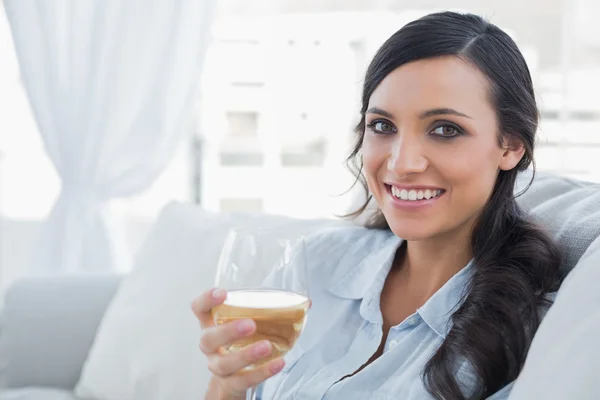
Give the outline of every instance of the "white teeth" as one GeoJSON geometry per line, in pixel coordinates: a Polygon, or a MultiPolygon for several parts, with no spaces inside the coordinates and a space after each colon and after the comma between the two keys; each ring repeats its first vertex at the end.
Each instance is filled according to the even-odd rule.
{"type": "Polygon", "coordinates": [[[439,189],[437,190],[432,190],[428,189],[424,190],[412,190],[400,189],[394,186],[391,186],[391,191],[392,195],[398,198],[403,200],[414,201],[433,198],[437,197],[442,194],[443,191],[439,189]]]}

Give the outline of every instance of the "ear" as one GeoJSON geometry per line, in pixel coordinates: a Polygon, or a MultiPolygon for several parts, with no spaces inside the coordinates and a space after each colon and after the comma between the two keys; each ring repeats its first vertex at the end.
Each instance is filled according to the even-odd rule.
{"type": "Polygon", "coordinates": [[[525,148],[522,142],[515,137],[505,136],[502,141],[502,152],[500,161],[499,168],[506,171],[511,170],[516,167],[523,157],[525,152],[525,148]]]}

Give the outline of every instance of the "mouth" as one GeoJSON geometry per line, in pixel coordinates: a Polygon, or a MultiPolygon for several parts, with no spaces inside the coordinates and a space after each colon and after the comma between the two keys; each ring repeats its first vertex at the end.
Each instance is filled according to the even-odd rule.
{"type": "Polygon", "coordinates": [[[425,188],[400,188],[389,184],[385,184],[386,189],[389,194],[396,199],[403,202],[416,203],[414,204],[429,202],[436,199],[440,197],[445,193],[445,189],[425,188]]]}

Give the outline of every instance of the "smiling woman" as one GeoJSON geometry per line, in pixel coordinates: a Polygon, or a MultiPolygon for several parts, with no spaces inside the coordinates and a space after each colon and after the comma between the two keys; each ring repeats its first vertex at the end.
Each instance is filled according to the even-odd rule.
{"type": "Polygon", "coordinates": [[[537,311],[544,303],[544,295],[557,287],[559,252],[547,236],[524,217],[513,198],[513,188],[518,171],[526,169],[532,161],[538,115],[531,77],[522,55],[510,37],[495,26],[474,15],[443,13],[429,15],[402,28],[383,45],[370,65],[364,84],[362,118],[356,130],[359,137],[349,160],[354,162],[357,179],[362,180],[369,195],[365,204],[354,215],[364,213],[372,196],[379,208],[369,224],[373,228],[386,228],[405,240],[405,246],[387,279],[408,282],[411,276],[428,275],[427,298],[441,288],[455,273],[472,260],[475,270],[450,321],[453,327],[424,369],[424,379],[428,392],[436,399],[459,399],[465,394],[464,384],[453,373],[458,359],[467,364],[480,388],[471,392],[477,398],[489,396],[516,378],[522,367],[532,336],[540,322],[537,311]],[[432,266],[445,264],[446,268],[435,270],[432,266]]]}
{"type": "MultiPolygon", "coordinates": [[[[207,398],[233,398],[245,388],[259,384],[258,396],[263,400],[297,398],[336,400],[348,399],[415,400],[506,399],[522,368],[531,340],[539,325],[548,294],[557,288],[560,254],[554,243],[525,217],[517,205],[513,193],[516,175],[531,164],[538,116],[531,77],[519,49],[507,34],[476,15],[447,12],[429,15],[408,24],[390,37],[376,54],[367,71],[363,89],[361,119],[357,127],[357,142],[348,160],[356,162],[357,180],[363,182],[369,197],[355,215],[366,213],[368,200],[374,199],[378,209],[366,228],[346,228],[320,233],[306,240],[312,305],[305,330],[285,362],[247,372],[238,372],[261,357],[252,346],[236,355],[222,356],[216,349],[230,341],[251,334],[256,328],[250,320],[248,333],[237,333],[235,325],[205,326],[203,340],[213,345],[207,354],[213,361],[213,387],[207,398]]],[[[198,303],[199,316],[225,299],[207,292],[198,303]]]]}

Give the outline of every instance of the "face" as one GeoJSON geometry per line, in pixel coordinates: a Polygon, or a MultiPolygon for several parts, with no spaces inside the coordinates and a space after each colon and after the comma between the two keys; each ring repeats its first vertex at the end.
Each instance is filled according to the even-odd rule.
{"type": "Polygon", "coordinates": [[[496,178],[500,170],[509,170],[515,167],[525,152],[522,146],[502,146],[496,113],[489,100],[489,85],[484,75],[476,68],[453,55],[408,63],[391,72],[379,85],[371,96],[365,117],[365,129],[362,148],[364,171],[369,189],[393,232],[398,236],[407,240],[424,240],[438,236],[470,231],[479,214],[492,193],[496,178]]]}

